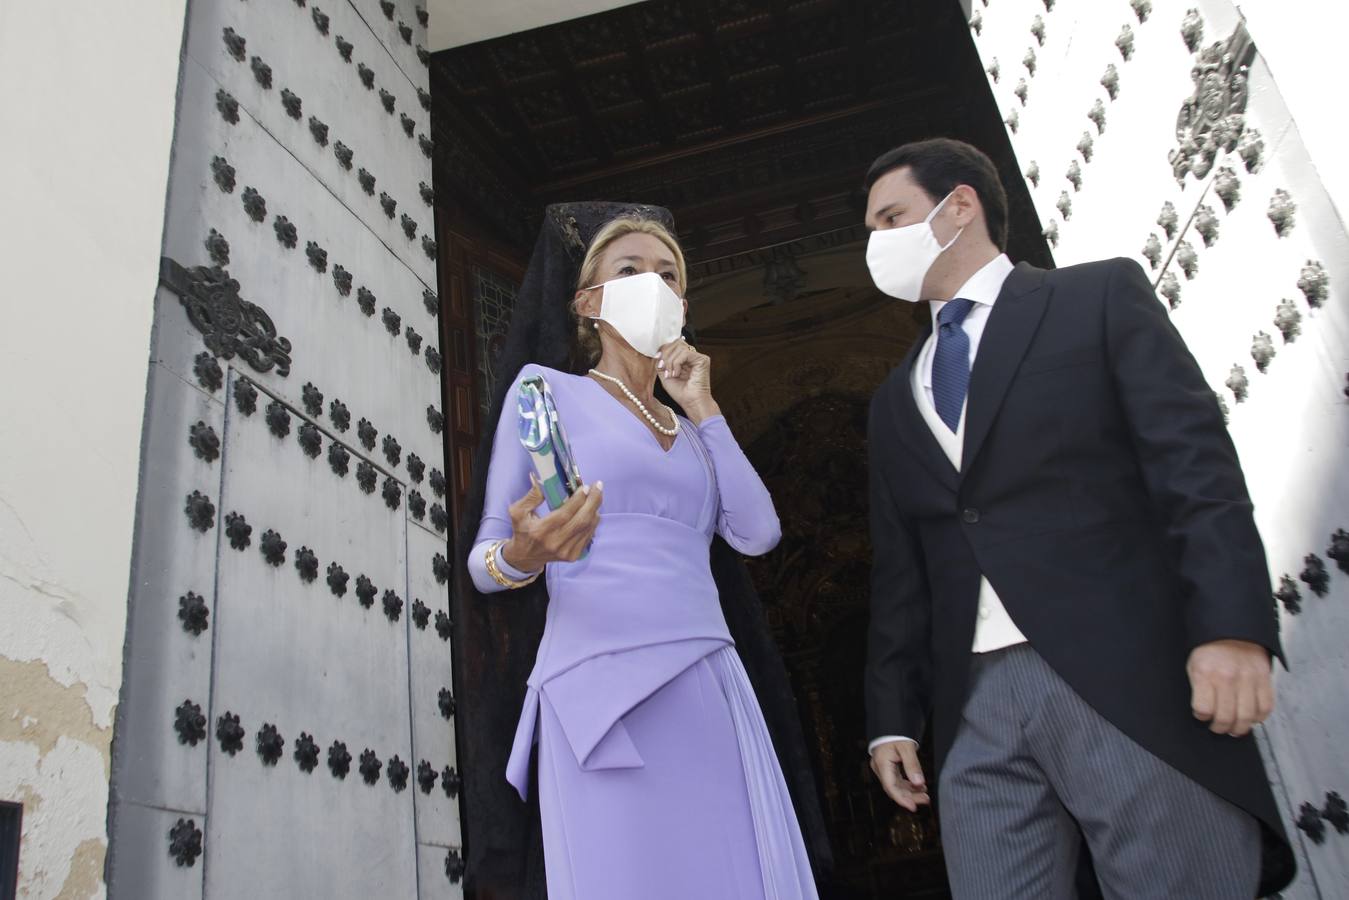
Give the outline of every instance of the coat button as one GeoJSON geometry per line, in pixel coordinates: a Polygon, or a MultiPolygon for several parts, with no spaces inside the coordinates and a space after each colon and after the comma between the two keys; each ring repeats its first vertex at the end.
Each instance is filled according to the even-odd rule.
{"type": "Polygon", "coordinates": [[[978,509],[974,508],[967,508],[962,511],[962,520],[967,524],[977,524],[980,520],[980,513],[978,509]]]}

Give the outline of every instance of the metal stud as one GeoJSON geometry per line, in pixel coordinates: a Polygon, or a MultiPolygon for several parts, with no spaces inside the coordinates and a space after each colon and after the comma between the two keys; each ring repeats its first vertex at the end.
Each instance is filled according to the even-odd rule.
{"type": "Polygon", "coordinates": [[[430,259],[435,260],[437,255],[437,243],[428,236],[424,234],[421,239],[422,248],[426,256],[430,259]]]}
{"type": "Polygon", "coordinates": [[[240,551],[244,550],[251,545],[252,526],[247,523],[245,516],[237,512],[231,512],[225,515],[225,533],[229,540],[230,546],[235,550],[240,551]]]}
{"type": "Polygon", "coordinates": [[[1324,304],[1328,297],[1329,276],[1323,265],[1318,261],[1309,259],[1306,264],[1301,270],[1297,285],[1304,295],[1309,306],[1314,309],[1319,308],[1324,304]]]}
{"type": "Polygon", "coordinates": [[[253,56],[250,65],[256,80],[265,89],[270,89],[272,86],[272,72],[271,67],[267,64],[258,56],[253,56]]]}
{"type": "Polygon", "coordinates": [[[381,318],[386,330],[394,337],[398,336],[401,330],[401,318],[391,308],[386,306],[382,311],[381,318]]]}
{"type": "Polygon", "coordinates": [[[1167,300],[1169,308],[1173,310],[1177,309],[1181,303],[1181,286],[1173,270],[1168,270],[1163,275],[1159,284],[1158,293],[1167,300]]]}
{"type": "Polygon", "coordinates": [[[1320,845],[1324,843],[1326,830],[1320,811],[1312,804],[1304,802],[1300,808],[1299,815],[1295,822],[1296,827],[1307,835],[1313,843],[1320,845]]]}
{"type": "Polygon", "coordinates": [[[404,335],[410,351],[414,356],[419,354],[423,338],[411,325],[405,326],[404,335]]]}
{"type": "Polygon", "coordinates": [[[377,589],[366,575],[362,574],[357,577],[356,592],[359,604],[367,609],[372,608],[374,597],[377,593],[377,589]]]}
{"type": "Polygon", "coordinates": [[[1263,374],[1267,372],[1269,364],[1277,353],[1270,335],[1264,331],[1260,331],[1252,338],[1251,355],[1259,372],[1263,374]]]}
{"type": "Polygon", "coordinates": [[[382,765],[378,757],[373,750],[367,748],[362,753],[360,758],[359,769],[366,784],[373,785],[378,782],[382,765]]]}
{"type": "Polygon", "coordinates": [[[1162,253],[1162,249],[1160,241],[1155,233],[1150,233],[1140,254],[1149,261],[1151,270],[1156,270],[1159,266],[1162,253]]]}
{"type": "Polygon", "coordinates": [[[300,769],[307,774],[312,773],[318,765],[320,751],[311,734],[302,732],[296,742],[293,757],[300,769]]]}
{"type": "Polygon", "coordinates": [[[447,687],[444,687],[439,690],[438,697],[438,706],[441,713],[442,717],[448,720],[454,716],[456,711],[456,703],[451,690],[447,687]]]}
{"type": "Polygon", "coordinates": [[[300,97],[292,92],[288,89],[283,89],[281,93],[281,98],[282,104],[289,116],[297,121],[302,118],[302,101],[300,97]]]}
{"type": "Polygon", "coordinates": [[[400,35],[406,44],[410,45],[412,36],[412,28],[400,20],[398,24],[398,30],[400,35]]]}
{"type": "Polygon", "coordinates": [[[420,483],[423,478],[425,466],[422,460],[415,454],[408,454],[406,465],[411,480],[415,483],[420,483]]]}
{"type": "Polygon", "coordinates": [[[321,247],[314,241],[308,241],[306,248],[306,255],[310,264],[317,272],[322,273],[327,272],[328,260],[328,255],[326,250],[321,247]]]}
{"type": "Polygon", "coordinates": [[[1239,144],[1238,152],[1242,159],[1246,169],[1250,173],[1255,173],[1261,168],[1264,150],[1264,142],[1258,129],[1248,128],[1242,134],[1239,144]]]}
{"type": "Polygon", "coordinates": [[[306,546],[302,546],[297,552],[294,565],[302,581],[310,584],[317,579],[318,574],[319,562],[314,552],[306,546]]]}
{"type": "Polygon", "coordinates": [[[438,503],[432,503],[430,510],[430,515],[433,526],[436,530],[443,533],[448,529],[448,515],[444,508],[438,503]]]}
{"type": "Polygon", "coordinates": [[[1271,222],[1278,237],[1285,237],[1295,224],[1296,205],[1288,191],[1281,188],[1276,190],[1267,211],[1267,216],[1271,222]]]}
{"type": "Polygon", "coordinates": [[[1185,276],[1187,281],[1195,278],[1198,272],[1198,259],[1197,252],[1189,241],[1182,240],[1178,243],[1175,256],[1176,261],[1185,276]]]}
{"type": "Polygon", "coordinates": [[[428,405],[427,410],[427,419],[429,428],[433,433],[438,434],[442,432],[444,427],[444,419],[443,414],[432,405],[428,405]]]}
{"type": "Polygon", "coordinates": [[[387,19],[393,22],[393,18],[395,7],[395,3],[391,0],[380,0],[380,5],[387,19]]]}
{"type": "Polygon", "coordinates": [[[317,417],[322,414],[323,394],[312,382],[307,382],[302,389],[302,401],[306,411],[311,417],[317,417]]]}
{"type": "Polygon", "coordinates": [[[1037,161],[1031,161],[1025,172],[1025,176],[1033,187],[1038,187],[1040,179],[1040,168],[1037,161]]]}
{"type": "MultiPolygon", "coordinates": [[[[452,633],[453,623],[450,617],[443,611],[437,611],[435,617],[437,634],[443,641],[448,641],[452,633]]],[[[445,583],[442,579],[441,583],[445,583]]]]}
{"type": "Polygon", "coordinates": [[[1224,397],[1215,391],[1212,393],[1218,406],[1220,412],[1225,425],[1230,424],[1230,409],[1224,397]]]}
{"type": "Polygon", "coordinates": [[[288,436],[290,429],[290,413],[280,401],[272,400],[268,405],[266,413],[266,419],[270,432],[279,439],[288,436]]]}
{"type": "Polygon", "coordinates": [[[374,72],[362,62],[357,65],[358,74],[362,83],[368,90],[373,89],[374,83],[374,72]]]}
{"type": "Polygon", "coordinates": [[[352,758],[344,742],[337,740],[329,747],[327,757],[329,770],[335,778],[343,781],[349,772],[352,758]]]}
{"type": "Polygon", "coordinates": [[[401,217],[401,225],[404,232],[408,239],[411,240],[415,238],[418,228],[418,224],[411,217],[404,213],[401,217]]]}
{"type": "Polygon", "coordinates": [[[1028,97],[1028,86],[1025,78],[1020,78],[1013,92],[1017,96],[1023,107],[1026,105],[1028,97]]]}
{"type": "Polygon", "coordinates": [[[339,400],[335,399],[329,403],[329,417],[336,429],[340,432],[346,432],[350,425],[350,414],[345,404],[339,400]]]}
{"type": "Polygon", "coordinates": [[[415,626],[419,630],[425,630],[429,624],[430,616],[430,608],[426,606],[419,598],[414,600],[412,607],[411,616],[415,626]]]}
{"type": "Polygon", "coordinates": [[[1122,28],[1115,42],[1115,45],[1121,54],[1122,58],[1127,62],[1132,58],[1134,51],[1134,33],[1132,27],[1126,23],[1122,28]]]}
{"type": "Polygon", "coordinates": [[[340,477],[345,477],[349,469],[350,453],[340,443],[334,442],[329,445],[328,460],[331,470],[340,477]]]}
{"type": "Polygon", "coordinates": [[[1056,205],[1057,208],[1065,221],[1071,220],[1072,211],[1072,200],[1067,191],[1062,191],[1056,205]]]}
{"type": "Polygon", "coordinates": [[[352,59],[353,44],[339,35],[335,39],[336,46],[341,57],[345,62],[350,63],[352,59]]]}
{"type": "Polygon", "coordinates": [[[1033,47],[1029,47],[1023,57],[1022,64],[1027,70],[1031,77],[1035,76],[1037,69],[1038,61],[1037,56],[1033,47]]]}
{"type": "Polygon", "coordinates": [[[438,316],[439,308],[439,303],[437,295],[430,288],[425,288],[423,292],[423,301],[428,313],[434,317],[438,316]]]}
{"type": "Polygon", "coordinates": [[[1164,203],[1160,213],[1156,221],[1157,225],[1162,228],[1168,241],[1173,240],[1176,234],[1178,226],[1178,215],[1173,203],[1169,200],[1164,203]]]}
{"type": "Polygon", "coordinates": [[[1349,573],[1349,532],[1342,528],[1336,530],[1332,536],[1330,545],[1326,555],[1336,563],[1341,572],[1349,573]]]}
{"type": "Polygon", "coordinates": [[[382,490],[382,496],[388,508],[392,510],[398,509],[401,501],[401,489],[397,480],[392,476],[387,476],[384,482],[382,490]]]}
{"type": "Polygon", "coordinates": [[[274,567],[279,567],[284,563],[287,544],[276,531],[269,529],[261,536],[260,549],[266,561],[274,567]]]}
{"type": "Polygon", "coordinates": [[[294,224],[289,221],[287,217],[279,215],[274,218],[274,229],[278,241],[288,249],[294,249],[298,242],[298,233],[294,224]]]}
{"type": "Polygon", "coordinates": [[[197,743],[206,738],[207,733],[206,726],[207,720],[201,709],[200,705],[186,699],[175,711],[174,728],[178,735],[179,743],[195,747],[197,743]]]}
{"type": "Polygon", "coordinates": [[[1324,807],[1322,811],[1322,817],[1333,826],[1339,835],[1349,834],[1349,806],[1338,792],[1331,791],[1327,793],[1324,807]]]}
{"type": "Polygon", "coordinates": [[[1117,68],[1114,63],[1108,64],[1104,73],[1099,83],[1105,88],[1111,101],[1116,100],[1119,92],[1120,80],[1117,68]]]}
{"type": "Polygon", "coordinates": [[[990,61],[985,70],[994,84],[998,83],[1000,79],[1000,66],[997,57],[993,57],[990,61]]]}
{"type": "Polygon", "coordinates": [[[419,762],[417,769],[417,778],[418,784],[422,792],[429,795],[433,790],[437,781],[439,774],[431,764],[426,759],[419,762]]]}
{"type": "Polygon", "coordinates": [[[179,867],[191,867],[202,852],[203,834],[192,819],[179,818],[177,822],[169,832],[169,853],[179,867]]]}
{"type": "Polygon", "coordinates": [[[1315,554],[1309,554],[1304,557],[1304,568],[1300,574],[1299,579],[1308,586],[1316,596],[1324,598],[1327,594],[1329,589],[1329,575],[1323,560],[1315,554]]]}
{"type": "Polygon", "coordinates": [[[429,158],[433,155],[434,145],[433,141],[424,134],[418,134],[418,141],[420,148],[425,156],[429,158]]]}
{"type": "Polygon", "coordinates": [[[379,88],[379,95],[381,103],[388,114],[392,114],[395,107],[396,99],[394,95],[385,89],[379,88]]]}
{"type": "Polygon", "coordinates": [[[1195,230],[1199,233],[1206,247],[1211,247],[1217,240],[1219,236],[1219,221],[1212,207],[1202,204],[1197,207],[1194,222],[1195,230]]]}
{"type": "Polygon", "coordinates": [[[409,767],[396,754],[389,761],[386,771],[388,780],[390,785],[396,793],[401,792],[407,788],[409,773],[409,767]]]}
{"type": "Polygon", "coordinates": [[[1279,302],[1274,323],[1281,333],[1285,344],[1292,343],[1300,333],[1301,314],[1292,300],[1285,298],[1279,302]]]}
{"type": "Polygon", "coordinates": [[[322,35],[328,36],[330,28],[330,17],[324,13],[317,7],[312,10],[312,16],[315,26],[322,35]]]}
{"type": "Polygon", "coordinates": [[[1275,599],[1281,604],[1290,615],[1298,615],[1301,611],[1301,594],[1292,578],[1285,573],[1280,579],[1280,585],[1274,594],[1275,599]]]}
{"type": "Polygon", "coordinates": [[[450,573],[450,565],[446,557],[442,554],[438,552],[433,555],[433,573],[435,578],[438,583],[443,584],[447,583],[450,573]]]}
{"type": "Polygon", "coordinates": [[[387,192],[381,192],[380,197],[380,203],[387,217],[391,219],[393,218],[397,204],[396,200],[389,196],[387,192]]]}
{"type": "Polygon", "coordinates": [[[247,185],[241,195],[241,201],[246,213],[252,221],[260,223],[266,219],[266,202],[257,190],[247,185]]]}
{"type": "Polygon", "coordinates": [[[1078,143],[1076,148],[1083,158],[1085,162],[1090,163],[1094,152],[1094,140],[1089,132],[1084,131],[1078,143]]]}
{"type": "Polygon", "coordinates": [[[341,141],[337,141],[334,145],[334,154],[343,168],[347,170],[351,170],[354,152],[341,141]]]}
{"type": "Polygon", "coordinates": [[[1228,388],[1232,391],[1237,403],[1243,403],[1248,395],[1249,381],[1242,366],[1234,365],[1225,383],[1228,388]]]}
{"type": "Polygon", "coordinates": [[[401,446],[395,438],[390,435],[386,435],[383,440],[382,445],[382,449],[385,456],[391,466],[396,466],[400,463],[402,450],[401,446]]]}
{"type": "Polygon", "coordinates": [[[236,169],[220,156],[212,157],[211,167],[215,182],[223,193],[232,193],[236,185],[236,169]]]}
{"type": "Polygon", "coordinates": [[[345,595],[350,577],[339,563],[333,561],[328,567],[326,573],[326,582],[334,595],[340,597],[345,595]]]}
{"type": "Polygon", "coordinates": [[[455,849],[451,849],[447,853],[445,864],[445,871],[448,878],[452,884],[458,884],[465,874],[466,868],[466,863],[459,851],[455,849]]]}
{"type": "Polygon", "coordinates": [[[400,123],[404,132],[406,137],[410,139],[413,137],[415,131],[416,123],[414,119],[405,113],[400,112],[400,123]]]}
{"type": "Polygon", "coordinates": [[[359,421],[357,428],[357,432],[360,443],[369,451],[373,451],[376,443],[378,432],[374,427],[366,418],[362,417],[359,421]]]}
{"type": "Polygon", "coordinates": [[[230,124],[237,124],[239,120],[239,103],[231,94],[222,89],[218,89],[216,95],[216,105],[224,120],[230,124]]]}
{"type": "Polygon", "coordinates": [[[429,17],[427,9],[419,5],[415,10],[419,22],[423,27],[427,27],[429,23],[429,17]]]}
{"type": "Polygon", "coordinates": [[[375,490],[376,480],[376,473],[374,467],[367,461],[361,461],[357,467],[357,481],[361,490],[367,494],[371,493],[375,490]]]}
{"type": "Polygon", "coordinates": [[[1140,24],[1145,23],[1152,12],[1152,4],[1151,0],[1131,0],[1130,4],[1139,20],[1140,24]]]}
{"type": "Polygon", "coordinates": [[[1203,40],[1203,22],[1197,8],[1190,8],[1182,21],[1181,28],[1181,36],[1188,50],[1192,53],[1197,52],[1203,40]]]}
{"type": "Polygon", "coordinates": [[[376,296],[367,288],[363,286],[357,290],[357,303],[362,312],[367,316],[373,316],[376,303],[376,296]]]}
{"type": "Polygon", "coordinates": [[[1039,46],[1043,48],[1046,38],[1046,33],[1045,24],[1042,16],[1037,14],[1034,18],[1030,27],[1030,31],[1036,40],[1039,46]]]}
{"type": "Polygon", "coordinates": [[[200,420],[189,429],[189,445],[193,448],[195,455],[209,463],[218,458],[220,454],[220,440],[213,428],[200,420]]]}
{"type": "Polygon", "coordinates": [[[1072,185],[1075,192],[1080,191],[1082,184],[1082,172],[1079,162],[1075,159],[1070,161],[1065,177],[1072,185]]]}
{"type": "Polygon", "coordinates": [[[462,788],[462,776],[458,773],[454,767],[446,766],[441,775],[442,787],[449,798],[454,799],[462,788]]]}
{"type": "Polygon", "coordinates": [[[1021,127],[1021,114],[1014,109],[1008,111],[1006,118],[1002,120],[1003,124],[1007,126],[1007,130],[1015,134],[1021,127]]]}
{"type": "Polygon", "coordinates": [[[211,353],[204,351],[194,357],[194,372],[199,383],[210,392],[215,392],[223,386],[224,374],[218,362],[211,353]]]}
{"type": "Polygon", "coordinates": [[[387,589],[382,596],[382,602],[384,613],[390,622],[396,622],[400,619],[404,603],[401,597],[391,589],[387,589]]]}
{"type": "Polygon", "coordinates": [[[445,476],[438,468],[432,468],[430,476],[429,483],[434,493],[439,497],[444,497],[447,488],[447,484],[445,476]]]}
{"type": "Polygon", "coordinates": [[[353,276],[344,267],[339,264],[334,267],[333,272],[333,278],[334,284],[340,296],[346,297],[350,295],[353,285],[353,276]]]}
{"type": "Polygon", "coordinates": [[[1097,126],[1098,134],[1103,134],[1105,129],[1106,113],[1103,101],[1098,97],[1086,116],[1097,126]]]}
{"type": "Polygon", "coordinates": [[[240,716],[227,711],[217,718],[216,735],[222,751],[232,757],[243,749],[243,742],[246,732],[240,723],[240,716]]]}
{"type": "Polygon", "coordinates": [[[249,381],[245,379],[240,379],[235,382],[233,391],[236,406],[243,415],[250,416],[256,411],[256,405],[258,394],[256,387],[249,381]]]}
{"type": "Polygon", "coordinates": [[[285,741],[275,725],[265,722],[258,732],[256,740],[256,751],[265,765],[274,767],[284,753],[285,741]]]}
{"type": "Polygon", "coordinates": [[[429,67],[430,59],[430,53],[426,50],[427,49],[419,44],[416,47],[416,52],[419,62],[424,66],[429,67]]]}
{"type": "Polygon", "coordinates": [[[183,630],[197,637],[209,627],[209,609],[204,599],[194,592],[190,591],[179,597],[179,607],[178,616],[182,624],[183,630]]]}
{"type": "Polygon", "coordinates": [[[419,183],[419,192],[424,204],[430,207],[434,206],[434,189],[424,181],[419,183]]]}
{"type": "Polygon", "coordinates": [[[420,87],[416,88],[420,104],[424,110],[430,111],[431,107],[431,96],[427,91],[420,87]]]}
{"type": "Polygon", "coordinates": [[[227,27],[223,29],[222,37],[228,53],[239,62],[243,62],[246,58],[246,39],[242,36],[236,33],[232,27],[227,27]]]}
{"type": "Polygon", "coordinates": [[[1227,166],[1219,168],[1214,179],[1214,191],[1222,201],[1226,211],[1230,213],[1240,198],[1240,181],[1234,169],[1227,166]]]}
{"type": "Polygon", "coordinates": [[[209,498],[199,491],[194,490],[186,497],[185,512],[190,525],[193,529],[204,533],[214,526],[215,518],[215,509],[209,498]]]}

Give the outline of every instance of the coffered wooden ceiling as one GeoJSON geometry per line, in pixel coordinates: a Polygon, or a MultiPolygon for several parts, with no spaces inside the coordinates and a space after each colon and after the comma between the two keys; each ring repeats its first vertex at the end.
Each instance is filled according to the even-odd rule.
{"type": "Polygon", "coordinates": [[[674,210],[686,248],[695,261],[724,260],[754,249],[859,225],[862,211],[861,177],[874,156],[903,141],[941,134],[972,140],[997,159],[1013,189],[1013,231],[1030,233],[1017,257],[1049,261],[957,0],[653,0],[432,55],[437,186],[521,245],[530,241],[543,205],[565,199],[624,199],[663,204],[674,210]]]}

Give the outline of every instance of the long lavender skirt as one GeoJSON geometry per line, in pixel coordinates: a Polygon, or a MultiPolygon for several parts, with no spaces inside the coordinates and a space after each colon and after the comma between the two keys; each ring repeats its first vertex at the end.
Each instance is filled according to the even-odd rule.
{"type": "Polygon", "coordinates": [[[813,900],[817,896],[800,829],[758,704],[734,647],[725,647],[698,661],[628,713],[622,721],[645,764],[639,768],[581,770],[547,697],[542,698],[539,723],[538,782],[550,900],[813,900]]]}

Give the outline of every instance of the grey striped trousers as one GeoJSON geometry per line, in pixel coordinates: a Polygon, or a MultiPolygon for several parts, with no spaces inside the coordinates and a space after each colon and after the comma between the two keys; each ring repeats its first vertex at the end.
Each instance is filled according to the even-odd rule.
{"type": "Polygon", "coordinates": [[[1082,835],[1086,838],[1106,900],[1253,900],[1257,889],[1260,861],[1259,825],[1253,817],[1190,780],[1132,741],[1083,701],[1027,643],[973,657],[971,687],[958,732],[939,778],[940,826],[954,900],[1066,900],[1075,896],[1073,883],[1082,835]]]}

